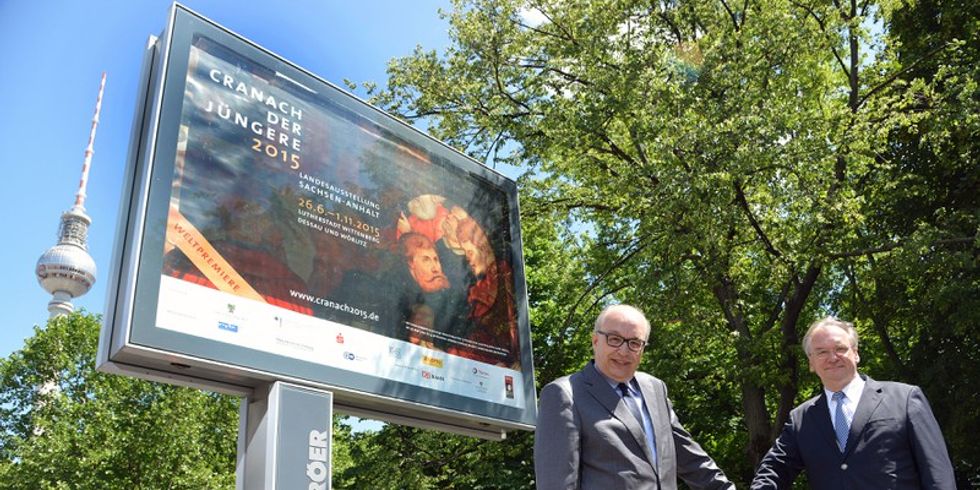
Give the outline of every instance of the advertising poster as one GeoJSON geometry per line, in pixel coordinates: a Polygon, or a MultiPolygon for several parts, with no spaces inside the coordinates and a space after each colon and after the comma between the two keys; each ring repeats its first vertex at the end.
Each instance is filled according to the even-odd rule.
{"type": "Polygon", "coordinates": [[[162,258],[156,328],[266,353],[520,409],[526,408],[523,373],[518,318],[518,267],[512,230],[516,208],[502,189],[477,173],[466,171],[447,159],[448,152],[436,153],[389,129],[394,122],[378,111],[351,110],[351,97],[338,97],[335,89],[324,85],[308,86],[205,35],[195,33],[190,46],[162,258]]]}

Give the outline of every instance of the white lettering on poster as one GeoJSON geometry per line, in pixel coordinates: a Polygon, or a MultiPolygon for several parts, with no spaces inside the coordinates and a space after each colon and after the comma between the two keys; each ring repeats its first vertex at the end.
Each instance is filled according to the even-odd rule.
{"type": "Polygon", "coordinates": [[[302,141],[301,142],[303,110],[283,98],[279,98],[263,89],[239,80],[217,68],[211,68],[208,73],[209,81],[234,92],[235,101],[229,103],[219,98],[205,101],[203,108],[205,112],[217,115],[219,118],[245,129],[257,137],[251,137],[251,149],[273,160],[277,160],[287,164],[291,170],[298,170],[301,165],[302,141]],[[243,99],[257,102],[264,106],[265,117],[251,117],[247,114],[239,111],[243,99]]]}

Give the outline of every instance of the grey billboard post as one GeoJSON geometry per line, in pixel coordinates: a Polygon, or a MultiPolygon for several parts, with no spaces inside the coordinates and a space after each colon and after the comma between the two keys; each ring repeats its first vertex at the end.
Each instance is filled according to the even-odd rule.
{"type": "Polygon", "coordinates": [[[236,490],[295,489],[323,490],[331,488],[332,412],[332,392],[277,381],[255,389],[252,396],[243,398],[241,403],[236,478],[236,490]]]}

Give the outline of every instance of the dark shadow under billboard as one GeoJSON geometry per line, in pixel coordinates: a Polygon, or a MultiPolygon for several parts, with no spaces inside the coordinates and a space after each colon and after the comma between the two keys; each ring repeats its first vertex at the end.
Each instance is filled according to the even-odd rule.
{"type": "Polygon", "coordinates": [[[144,229],[127,233],[142,233],[130,335],[124,347],[146,346],[228,366],[238,377],[254,371],[508,421],[523,426],[533,425],[535,404],[515,187],[514,183],[317,78],[178,6],[159,72],[163,82],[153,156],[148,154],[149,188],[144,229]]]}

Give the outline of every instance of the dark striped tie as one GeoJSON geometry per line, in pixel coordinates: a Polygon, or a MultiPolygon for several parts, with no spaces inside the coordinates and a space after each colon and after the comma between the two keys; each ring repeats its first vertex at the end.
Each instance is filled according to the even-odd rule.
{"type": "Polygon", "coordinates": [[[846,396],[843,392],[834,392],[832,398],[836,403],[834,429],[838,445],[841,452],[844,452],[847,442],[849,430],[849,426],[844,413],[843,407],[846,396]]]}
{"type": "Polygon", "coordinates": [[[631,398],[630,390],[625,383],[619,383],[618,387],[622,395],[624,403],[639,423],[640,427],[643,428],[644,424],[642,417],[636,403],[631,398]]]}

